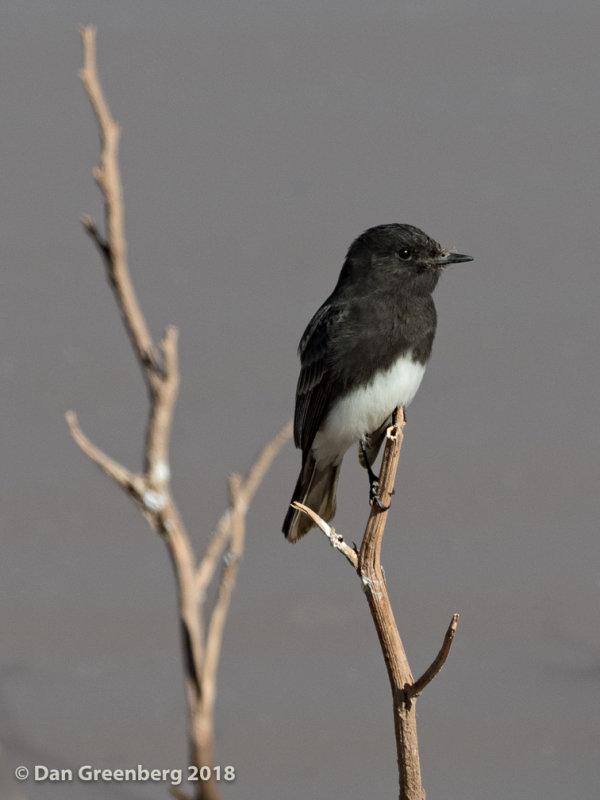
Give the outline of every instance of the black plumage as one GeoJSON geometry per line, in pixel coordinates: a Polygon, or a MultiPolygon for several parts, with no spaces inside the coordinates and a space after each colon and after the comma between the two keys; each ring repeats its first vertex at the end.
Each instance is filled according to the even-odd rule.
{"type": "MultiPolygon", "coordinates": [[[[389,419],[396,406],[407,404],[418,387],[423,369],[429,359],[435,334],[437,318],[432,293],[445,266],[449,263],[472,260],[467,256],[448,252],[421,230],[410,225],[388,224],[369,229],[354,241],[349,250],[334,290],[312,318],[303,335],[299,347],[301,370],[297,386],[294,425],[295,445],[302,450],[302,468],[293,498],[306,504],[328,521],[335,512],[335,489],[343,455],[351,442],[363,439],[370,464],[376,457],[389,419]],[[394,382],[394,400],[386,401],[388,372],[394,382]],[[370,430],[363,430],[360,415],[367,408],[364,424],[377,422],[370,430]],[[382,397],[370,397],[371,385],[382,397]],[[340,421],[335,419],[335,412],[345,415],[340,421]],[[350,434],[357,425],[358,436],[350,434]],[[351,402],[339,405],[345,397],[351,402]],[[343,429],[347,422],[348,438],[343,429]]],[[[284,533],[290,541],[296,541],[312,527],[311,519],[290,507],[283,526],[284,533]]]]}

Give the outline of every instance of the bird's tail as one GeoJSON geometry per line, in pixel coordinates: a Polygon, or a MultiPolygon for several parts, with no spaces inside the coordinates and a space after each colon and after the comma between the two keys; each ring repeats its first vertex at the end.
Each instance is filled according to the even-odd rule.
{"type": "MultiPolygon", "coordinates": [[[[310,508],[326,521],[330,521],[334,516],[336,509],[336,490],[341,462],[319,466],[310,452],[304,463],[293,494],[292,502],[299,501],[310,508]]],[[[284,521],[282,530],[288,541],[295,543],[309,531],[315,525],[307,515],[300,511],[290,507],[284,521]]]]}

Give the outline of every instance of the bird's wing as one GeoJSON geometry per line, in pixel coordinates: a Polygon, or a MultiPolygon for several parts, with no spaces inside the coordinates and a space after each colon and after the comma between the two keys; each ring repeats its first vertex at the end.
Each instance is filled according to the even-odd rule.
{"type": "Polygon", "coordinates": [[[332,343],[336,331],[346,312],[336,307],[334,303],[327,301],[317,312],[309,324],[300,342],[299,351],[301,362],[301,369],[297,387],[294,427],[295,444],[305,452],[309,449],[318,430],[329,408],[332,398],[331,364],[332,360],[332,343]]]}

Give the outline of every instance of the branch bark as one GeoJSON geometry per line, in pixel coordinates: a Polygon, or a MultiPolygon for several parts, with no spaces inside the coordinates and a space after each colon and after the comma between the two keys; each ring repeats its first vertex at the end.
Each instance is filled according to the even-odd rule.
{"type": "MultiPolygon", "coordinates": [[[[177,589],[188,713],[189,764],[201,767],[214,767],[214,708],[216,696],[217,674],[226,617],[244,548],[247,511],[255,493],[277,454],[291,435],[291,423],[287,424],[261,452],[246,476],[232,475],[229,480],[230,504],[210,538],[204,555],[198,563],[191,542],[172,493],[169,451],[172,423],[180,380],[176,328],[168,327],[158,347],[151,336],[132,283],[127,257],[122,186],[118,156],[120,129],[110,112],[97,73],[95,27],[80,27],[83,49],[83,65],[80,76],[97,121],[101,147],[100,162],[93,174],[104,200],[105,233],[101,233],[91,216],[82,217],[83,226],[103,257],[107,276],[148,391],[149,407],[143,454],[143,470],[135,472],[116,462],[84,434],[73,410],[66,417],[73,439],[85,454],[124,491],[134,499],[149,524],[163,538],[171,560],[177,589]],[[224,565],[218,578],[216,603],[209,614],[205,607],[206,591],[215,578],[220,562],[224,565]]],[[[217,782],[212,778],[195,784],[196,800],[219,800],[220,793],[217,782]]],[[[182,789],[176,789],[176,797],[188,797],[182,789]]]]}
{"type": "MultiPolygon", "coordinates": [[[[389,511],[373,503],[359,554],[357,571],[360,576],[384,657],[392,692],[401,800],[424,800],[425,796],[422,786],[417,736],[415,704],[406,696],[405,687],[413,684],[413,677],[393,613],[380,560],[382,539],[389,511]]],[[[381,498],[385,506],[390,504],[403,438],[404,416],[402,412],[400,421],[388,429],[380,476],[381,498]]]]}
{"type": "Polygon", "coordinates": [[[381,547],[401,449],[405,424],[403,409],[399,407],[396,423],[388,428],[380,475],[380,497],[385,508],[372,504],[360,549],[357,553],[344,542],[343,537],[310,509],[296,502],[296,507],[308,514],[328,537],[333,547],[341,551],[360,577],[378,637],[389,679],[392,695],[399,778],[399,800],[425,800],[425,792],[422,784],[416,720],[416,698],[438,673],[448,657],[458,622],[458,614],[454,614],[440,650],[431,665],[418,680],[414,680],[388,595],[385,577],[381,564],[381,547]]]}

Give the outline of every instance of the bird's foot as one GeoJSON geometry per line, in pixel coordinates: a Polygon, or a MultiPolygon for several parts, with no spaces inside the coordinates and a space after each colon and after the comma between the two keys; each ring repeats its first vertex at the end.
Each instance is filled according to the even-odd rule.
{"type": "MultiPolygon", "coordinates": [[[[382,510],[388,510],[391,505],[385,505],[381,499],[379,492],[380,492],[380,488],[379,477],[374,472],[368,459],[364,440],[361,440],[359,444],[364,458],[364,466],[366,467],[369,479],[369,502],[371,506],[375,504],[382,510]]],[[[396,492],[392,489],[391,496],[396,492]]]]}
{"type": "Polygon", "coordinates": [[[382,502],[379,492],[380,490],[380,485],[378,480],[375,480],[370,483],[369,497],[369,501],[370,505],[377,505],[380,510],[387,510],[390,508],[390,504],[387,505],[382,502]]]}

